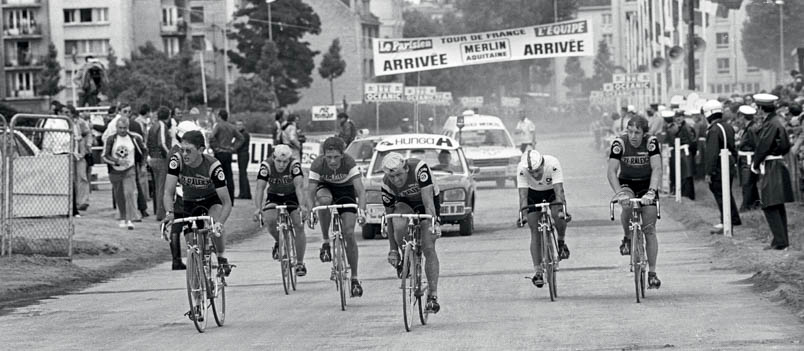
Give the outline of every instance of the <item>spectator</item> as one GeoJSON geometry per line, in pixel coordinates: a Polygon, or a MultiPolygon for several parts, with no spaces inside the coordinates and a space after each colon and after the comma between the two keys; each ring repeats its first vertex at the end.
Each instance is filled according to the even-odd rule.
{"type": "Polygon", "coordinates": [[[647,111],[647,118],[649,122],[649,130],[648,134],[658,138],[661,143],[662,140],[661,135],[664,129],[665,124],[664,121],[658,112],[664,111],[664,106],[657,106],[657,112],[652,108],[647,111]]]}
{"type": "Polygon", "coordinates": [[[166,106],[161,106],[157,112],[157,120],[148,131],[147,146],[149,158],[149,164],[154,176],[154,183],[155,213],[157,221],[162,221],[165,217],[165,208],[163,199],[165,188],[165,180],[168,168],[169,145],[172,143],[168,125],[171,111],[166,106]]]}
{"type": "MultiPolygon", "coordinates": [[[[137,160],[136,163],[135,168],[137,208],[140,212],[138,216],[135,216],[134,222],[138,222],[149,216],[147,209],[147,194],[148,187],[146,161],[144,157],[137,160]]],[[[122,114],[121,118],[129,118],[129,133],[136,135],[143,141],[147,134],[143,127],[143,125],[136,121],[137,116],[133,115],[131,106],[125,104],[122,108],[122,114]]],[[[147,150],[142,150],[143,155],[147,155],[147,150]]]]}
{"type": "Polygon", "coordinates": [[[355,138],[357,134],[356,128],[354,124],[349,118],[348,114],[342,112],[337,115],[338,124],[337,128],[338,132],[336,136],[342,139],[345,143],[347,147],[355,138]]]}
{"type": "Polygon", "coordinates": [[[528,119],[525,110],[520,109],[519,112],[519,121],[515,127],[514,136],[515,141],[520,147],[521,152],[524,152],[529,149],[533,149],[537,143],[535,134],[536,128],[532,121],[528,119]]]}
{"type": "Polygon", "coordinates": [[[287,118],[286,122],[282,128],[280,137],[283,144],[290,146],[293,150],[295,155],[299,155],[299,160],[303,159],[302,158],[301,151],[301,144],[299,140],[297,126],[296,127],[297,116],[294,114],[290,114],[287,118]]]}
{"type": "Polygon", "coordinates": [[[116,133],[108,138],[105,142],[103,161],[110,165],[109,179],[113,187],[113,191],[119,213],[119,227],[134,230],[133,221],[135,217],[136,201],[136,165],[137,159],[142,159],[144,147],[142,139],[138,135],[129,133],[130,120],[126,118],[119,118],[116,122],[116,133]]]}
{"type": "Polygon", "coordinates": [[[89,124],[86,120],[82,119],[76,108],[71,105],[66,108],[70,113],[73,119],[75,135],[75,157],[76,161],[74,166],[75,182],[76,191],[74,200],[77,205],[77,209],[84,212],[89,206],[89,199],[90,185],[87,170],[87,155],[91,154],[91,146],[92,136],[89,124]]]}
{"type": "MultiPolygon", "coordinates": [[[[703,112],[709,123],[706,139],[705,170],[705,178],[716,201],[720,212],[720,222],[716,224],[712,234],[722,234],[724,229],[723,205],[722,176],[720,154],[720,150],[724,149],[728,149],[730,155],[728,164],[729,168],[724,172],[729,172],[727,176],[730,184],[733,177],[732,165],[734,165],[737,158],[737,152],[735,144],[734,130],[723,121],[723,107],[721,103],[715,100],[708,100],[703,107],[703,112]]],[[[736,204],[729,188],[730,207],[731,215],[731,224],[735,226],[741,225],[741,221],[736,204]]]]}
{"type": "Polygon", "coordinates": [[[680,138],[680,144],[682,147],[686,146],[686,150],[680,151],[680,161],[681,169],[676,171],[675,164],[676,164],[675,157],[676,153],[674,149],[671,154],[670,161],[670,184],[671,192],[675,193],[676,185],[676,177],[675,172],[679,171],[681,174],[681,195],[695,201],[695,190],[693,178],[694,172],[694,161],[697,148],[695,133],[693,129],[687,122],[683,113],[679,112],[675,113],[674,122],[667,129],[667,135],[670,145],[674,147],[676,138],[680,138]]]}
{"type": "Polygon", "coordinates": [[[276,112],[274,125],[272,138],[273,137],[274,144],[278,145],[283,143],[281,139],[281,132],[284,125],[286,121],[286,115],[285,111],[280,109],[276,112]]]}
{"type": "Polygon", "coordinates": [[[738,152],[738,165],[740,169],[741,184],[742,190],[742,203],[740,207],[740,212],[753,210],[754,208],[758,207],[759,197],[757,186],[758,176],[750,171],[751,161],[754,154],[760,126],[758,121],[753,120],[757,110],[747,105],[742,105],[737,112],[745,119],[745,124],[742,129],[742,134],[739,141],[738,152]]]}
{"type": "Polygon", "coordinates": [[[250,160],[250,156],[249,152],[250,148],[250,135],[246,129],[243,121],[238,120],[236,123],[237,130],[244,137],[244,141],[240,148],[237,151],[237,155],[239,174],[239,199],[251,199],[250,186],[248,178],[247,169],[250,160]]]}
{"type": "Polygon", "coordinates": [[[224,110],[220,110],[218,114],[218,119],[213,129],[209,142],[210,146],[214,153],[214,157],[220,162],[227,180],[227,188],[231,199],[234,203],[234,182],[232,168],[232,154],[238,150],[244,143],[244,137],[237,130],[235,126],[228,122],[228,113],[224,110]]]}

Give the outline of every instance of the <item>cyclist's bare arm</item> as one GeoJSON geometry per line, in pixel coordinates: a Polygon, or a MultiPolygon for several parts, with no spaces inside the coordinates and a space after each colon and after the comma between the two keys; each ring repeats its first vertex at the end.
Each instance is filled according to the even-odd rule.
{"type": "Polygon", "coordinates": [[[567,207],[567,203],[564,190],[563,183],[557,183],[553,185],[553,188],[558,201],[559,200],[564,206],[565,211],[567,207]]]}
{"type": "Polygon", "coordinates": [[[652,171],[651,175],[650,186],[651,189],[659,189],[661,183],[663,167],[661,157],[660,155],[654,155],[650,157],[650,163],[652,171]]]}
{"type": "Polygon", "coordinates": [[[222,187],[216,188],[216,192],[222,203],[222,209],[218,219],[216,217],[216,221],[222,224],[224,224],[228,218],[231,212],[232,208],[232,202],[230,197],[228,191],[227,187],[222,187]]]}
{"type": "Polygon", "coordinates": [[[620,183],[618,178],[618,174],[620,169],[620,161],[616,159],[608,159],[608,166],[607,177],[610,185],[612,189],[616,194],[622,191],[622,187],[620,183]]]}
{"type": "Polygon", "coordinates": [[[519,207],[520,209],[525,207],[529,204],[527,202],[528,194],[528,190],[530,190],[526,187],[524,188],[520,188],[518,189],[519,195],[519,207]]]}
{"type": "Polygon", "coordinates": [[[434,200],[434,185],[429,185],[421,188],[421,193],[422,201],[424,205],[425,209],[425,213],[435,217],[436,215],[434,200]]]}
{"type": "Polygon", "coordinates": [[[307,207],[306,203],[303,199],[304,194],[305,194],[304,179],[302,176],[297,176],[293,178],[294,187],[295,187],[296,194],[300,194],[302,195],[302,199],[299,199],[299,204],[300,206],[303,210],[303,212],[307,212],[307,209],[309,209],[312,207],[307,207]]]}
{"type": "Polygon", "coordinates": [[[354,187],[356,195],[358,198],[358,206],[360,210],[365,211],[366,207],[366,201],[365,188],[360,176],[353,178],[352,183],[354,187]]]}
{"type": "Polygon", "coordinates": [[[306,192],[302,192],[302,194],[306,194],[305,198],[307,199],[301,201],[306,201],[309,208],[311,208],[315,206],[316,196],[316,192],[318,187],[319,181],[309,179],[308,182],[307,190],[306,192]]]}
{"type": "Polygon", "coordinates": [[[264,193],[268,183],[267,181],[260,179],[258,179],[256,185],[256,195],[254,198],[256,210],[259,211],[263,208],[262,207],[265,193],[264,193]]]}
{"type": "Polygon", "coordinates": [[[167,174],[165,184],[165,189],[163,199],[163,203],[166,211],[172,213],[174,209],[174,199],[176,191],[176,186],[178,182],[178,177],[174,175],[167,174]]]}

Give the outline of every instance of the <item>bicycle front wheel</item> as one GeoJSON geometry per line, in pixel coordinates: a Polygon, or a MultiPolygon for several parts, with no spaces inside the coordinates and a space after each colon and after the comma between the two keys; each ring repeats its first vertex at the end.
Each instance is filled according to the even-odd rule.
{"type": "Polygon", "coordinates": [[[637,231],[632,237],[632,246],[631,250],[632,260],[632,267],[634,275],[634,279],[636,300],[637,303],[641,303],[641,298],[644,297],[643,291],[644,289],[644,269],[643,252],[644,246],[642,243],[642,237],[641,233],[637,231]]]}
{"type": "Polygon", "coordinates": [[[415,255],[415,267],[416,295],[416,303],[418,306],[419,316],[420,321],[422,325],[426,325],[429,315],[422,301],[422,296],[427,296],[427,292],[423,282],[423,263],[421,251],[415,255]]]}
{"type": "Polygon", "coordinates": [[[286,243],[288,255],[289,273],[291,286],[293,291],[297,290],[296,289],[297,281],[297,272],[296,267],[297,259],[295,243],[295,235],[293,229],[289,229],[286,233],[288,234],[285,241],[286,243]]]}
{"type": "Polygon", "coordinates": [[[208,280],[209,284],[208,290],[209,288],[208,294],[214,318],[216,323],[219,327],[224,325],[225,319],[225,312],[226,308],[225,301],[225,282],[224,278],[225,274],[222,267],[217,264],[213,264],[213,262],[217,262],[217,256],[213,260],[212,256],[207,264],[208,264],[210,275],[208,280]]]}
{"type": "Polygon", "coordinates": [[[337,237],[334,241],[335,250],[334,255],[336,284],[338,287],[342,312],[346,310],[346,289],[348,277],[347,278],[346,267],[345,249],[343,245],[343,240],[337,237]]]}
{"type": "Polygon", "coordinates": [[[279,244],[279,250],[280,268],[281,272],[284,291],[287,296],[289,293],[291,283],[290,282],[290,268],[289,255],[288,255],[286,235],[284,230],[280,230],[280,233],[278,234],[279,244]]]}
{"type": "Polygon", "coordinates": [[[413,271],[415,267],[415,263],[413,261],[413,252],[411,245],[405,245],[403,260],[403,267],[401,281],[401,285],[403,309],[403,315],[405,330],[409,332],[412,329],[413,322],[415,298],[414,294],[415,284],[415,274],[413,271]]]}
{"type": "Polygon", "coordinates": [[[557,285],[556,280],[558,268],[558,257],[557,244],[555,238],[554,233],[550,232],[548,236],[548,256],[549,260],[547,272],[547,282],[551,297],[551,301],[555,301],[558,297],[557,292],[557,285]]]}
{"type": "Polygon", "coordinates": [[[188,299],[190,307],[189,316],[199,333],[204,333],[207,321],[207,306],[206,302],[207,296],[205,279],[201,257],[197,252],[190,251],[188,255],[186,273],[188,299]]]}

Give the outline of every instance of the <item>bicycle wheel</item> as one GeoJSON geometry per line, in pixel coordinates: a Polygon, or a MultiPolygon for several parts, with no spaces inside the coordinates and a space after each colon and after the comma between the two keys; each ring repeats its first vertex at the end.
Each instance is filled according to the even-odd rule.
{"type": "Polygon", "coordinates": [[[412,272],[415,268],[413,258],[412,248],[410,244],[407,244],[404,249],[403,264],[403,268],[401,281],[401,285],[403,309],[403,316],[405,329],[409,332],[412,328],[414,311],[413,307],[415,302],[414,290],[415,284],[414,278],[415,274],[412,272]]]}
{"type": "Polygon", "coordinates": [[[544,271],[544,275],[545,282],[548,286],[548,289],[551,301],[555,301],[556,297],[554,293],[554,286],[552,283],[555,272],[554,268],[553,251],[551,250],[552,244],[551,246],[550,232],[547,230],[542,230],[541,236],[542,250],[542,259],[544,271]]]}
{"type": "Polygon", "coordinates": [[[640,232],[636,231],[632,237],[632,245],[631,252],[632,264],[632,268],[634,275],[634,279],[636,300],[637,304],[641,302],[641,292],[643,288],[643,275],[644,277],[642,262],[642,251],[641,237],[640,232]]]}
{"type": "Polygon", "coordinates": [[[414,270],[416,277],[415,276],[416,286],[416,303],[418,306],[419,316],[420,321],[422,325],[426,325],[429,315],[422,301],[422,297],[427,295],[427,290],[423,283],[423,269],[422,256],[421,252],[419,252],[413,256],[415,256],[415,270],[414,270]]]}
{"type": "Polygon", "coordinates": [[[199,333],[203,333],[206,327],[207,318],[206,291],[206,287],[201,257],[197,252],[191,251],[188,253],[186,274],[188,299],[190,307],[189,315],[199,333]]]}
{"type": "Polygon", "coordinates": [[[280,267],[282,278],[283,286],[285,294],[288,295],[290,288],[289,263],[289,258],[287,250],[285,230],[281,230],[278,234],[279,246],[280,267]]]}
{"type": "Polygon", "coordinates": [[[296,266],[297,260],[295,244],[295,236],[294,231],[291,227],[287,232],[288,235],[286,239],[286,243],[288,255],[289,272],[291,285],[293,291],[297,290],[296,289],[297,279],[297,275],[296,266]]]}
{"type": "Polygon", "coordinates": [[[557,245],[555,239],[555,237],[551,231],[548,236],[548,259],[549,257],[548,269],[547,282],[551,297],[551,301],[555,301],[558,296],[557,293],[557,289],[556,278],[558,269],[558,258],[557,245]]]}
{"type": "Polygon", "coordinates": [[[343,240],[340,238],[335,238],[334,242],[335,250],[334,256],[335,256],[336,284],[339,290],[341,307],[342,311],[345,311],[346,307],[346,283],[347,279],[346,274],[346,266],[345,251],[343,245],[343,240]]]}
{"type": "Polygon", "coordinates": [[[210,260],[207,264],[210,274],[207,279],[208,283],[208,294],[210,303],[215,321],[219,327],[224,325],[225,317],[225,292],[224,273],[223,268],[217,264],[217,256],[213,257],[211,254],[210,260]]]}

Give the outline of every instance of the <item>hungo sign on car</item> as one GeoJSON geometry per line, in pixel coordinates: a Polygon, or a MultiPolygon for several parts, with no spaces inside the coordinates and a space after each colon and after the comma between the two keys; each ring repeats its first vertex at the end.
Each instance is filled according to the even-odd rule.
{"type": "Polygon", "coordinates": [[[574,20],[551,24],[480,33],[424,38],[386,39],[375,38],[373,47],[375,71],[377,76],[388,75],[478,64],[542,58],[581,56],[594,56],[594,36],[588,20],[574,20]]]}
{"type": "Polygon", "coordinates": [[[457,142],[450,138],[445,136],[404,136],[396,138],[383,140],[377,144],[377,149],[387,150],[389,149],[417,147],[418,148],[447,148],[452,149],[457,147],[457,142]]]}

